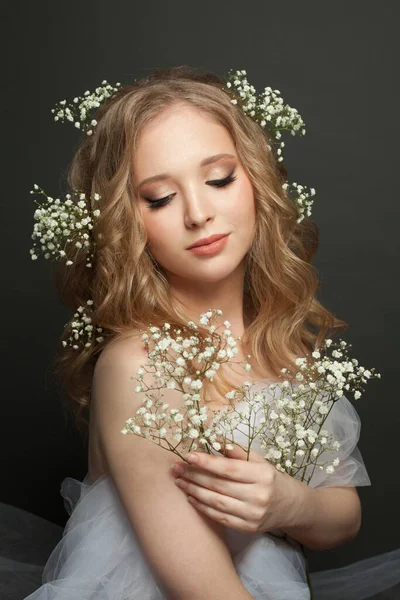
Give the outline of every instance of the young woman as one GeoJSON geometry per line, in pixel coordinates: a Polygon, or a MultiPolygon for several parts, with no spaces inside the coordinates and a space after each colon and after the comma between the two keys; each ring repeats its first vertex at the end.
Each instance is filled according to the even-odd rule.
{"type": "MultiPolygon", "coordinates": [[[[265,458],[257,438],[249,462],[238,447],[222,456],[198,452],[198,464],[179,461],[175,455],[138,436],[121,436],[121,429],[142,403],[144,392],[136,392],[131,377],[148,358],[139,329],[167,323],[183,326],[210,308],[221,309],[234,338],[242,338],[237,361],[251,354],[251,378],[261,390],[279,379],[280,372],[346,324],[329,313],[315,297],[319,282],[311,260],[317,248],[317,233],[309,218],[297,223],[297,210],[282,186],[286,172],[270,150],[268,133],[233,103],[220,78],[184,67],[157,71],[118,92],[98,110],[95,134],[85,137],[72,162],[69,180],[71,188],[84,191],[87,197],[100,193],[100,214],[93,231],[97,244],[90,270],[80,261],[60,271],[58,286],[62,298],[74,308],[93,298],[93,321],[108,333],[94,345],[77,349],[61,347],[56,370],[69,397],[76,421],[89,436],[88,474],[83,482],[67,477],[61,490],[70,515],[63,537],[45,564],[42,587],[27,597],[31,600],[78,598],[154,600],[249,599],[310,599],[310,592],[302,546],[323,550],[343,544],[357,536],[361,521],[361,508],[356,486],[371,484],[357,446],[360,423],[356,412],[345,396],[337,403],[326,424],[343,443],[340,466],[333,475],[316,473],[309,486],[275,469],[265,458]],[[185,466],[180,478],[172,469],[175,462],[185,466]]],[[[367,598],[358,574],[363,570],[354,565],[349,574],[321,573],[315,578],[314,598],[367,598]],[[358,586],[352,596],[345,594],[348,578],[358,586]]],[[[227,404],[217,373],[216,382],[205,389],[202,401],[212,410],[227,404]]],[[[223,368],[223,374],[233,385],[241,385],[250,375],[232,364],[223,368]]],[[[173,389],[163,395],[171,407],[180,407],[183,398],[173,389]]],[[[383,582],[376,576],[373,592],[395,584],[395,579],[383,582]]]]}

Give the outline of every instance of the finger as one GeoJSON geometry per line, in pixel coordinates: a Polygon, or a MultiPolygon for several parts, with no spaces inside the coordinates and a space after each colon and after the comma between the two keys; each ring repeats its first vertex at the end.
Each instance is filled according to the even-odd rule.
{"type": "Polygon", "coordinates": [[[196,497],[188,496],[188,500],[195,508],[222,525],[228,527],[247,533],[253,533],[259,531],[256,522],[246,520],[238,516],[221,511],[203,502],[196,497]]]}
{"type": "Polygon", "coordinates": [[[180,476],[184,485],[186,480],[186,482],[191,482],[214,492],[235,498],[242,501],[250,501],[253,495],[254,484],[245,482],[237,482],[208,472],[201,469],[190,467],[185,467],[183,472],[180,476]]]}
{"type": "Polygon", "coordinates": [[[255,517],[260,515],[254,513],[258,512],[251,504],[241,500],[240,498],[230,496],[211,490],[208,488],[198,485],[192,481],[181,478],[181,479],[174,481],[185,493],[194,497],[206,505],[222,513],[225,513],[247,520],[253,515],[255,517]]]}
{"type": "Polygon", "coordinates": [[[202,453],[190,453],[185,457],[189,463],[216,475],[228,479],[245,483],[254,483],[260,480],[260,471],[261,463],[245,461],[244,460],[212,455],[200,452],[202,453]],[[198,457],[193,461],[193,456],[198,457]]]}

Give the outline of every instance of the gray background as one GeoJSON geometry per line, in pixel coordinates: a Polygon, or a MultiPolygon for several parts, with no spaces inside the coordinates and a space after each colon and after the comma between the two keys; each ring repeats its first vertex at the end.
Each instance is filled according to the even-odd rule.
{"type": "Polygon", "coordinates": [[[290,180],[316,188],[313,216],[320,230],[320,248],[314,261],[322,280],[318,297],[330,311],[351,324],[345,338],[353,347],[351,351],[366,368],[376,367],[383,377],[370,383],[361,399],[355,403],[363,424],[359,446],[372,480],[372,487],[359,488],[363,509],[363,526],[357,538],[347,545],[325,552],[308,552],[311,571],[343,565],[400,546],[398,515],[398,439],[399,409],[397,381],[398,351],[395,342],[399,330],[398,291],[399,207],[397,186],[399,125],[398,42],[399,4],[393,1],[277,2],[108,2],[100,1],[70,2],[2,3],[2,56],[8,58],[3,71],[2,116],[2,213],[3,391],[0,451],[3,472],[0,501],[18,506],[64,526],[67,516],[58,490],[64,476],[84,477],[87,467],[86,448],[63,415],[50,367],[56,342],[71,313],[60,302],[50,278],[50,264],[42,258],[33,264],[29,254],[35,205],[29,191],[35,182],[56,197],[80,134],[69,124],[54,123],[50,110],[56,102],[94,89],[103,79],[124,84],[149,73],[153,68],[187,64],[225,74],[229,68],[247,70],[249,81],[261,92],[266,85],[280,90],[284,101],[297,108],[306,123],[306,137],[286,136],[284,156],[290,180]]]}

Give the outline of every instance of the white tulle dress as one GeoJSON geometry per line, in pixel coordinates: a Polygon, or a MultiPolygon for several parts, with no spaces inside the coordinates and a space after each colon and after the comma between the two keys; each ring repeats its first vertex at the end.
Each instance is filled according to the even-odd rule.
{"type": "MultiPolygon", "coordinates": [[[[82,482],[68,476],[61,484],[61,493],[69,518],[64,529],[30,513],[7,505],[0,505],[2,552],[0,559],[0,599],[5,600],[133,600],[168,600],[155,579],[150,566],[140,547],[111,478],[106,474],[90,485],[87,474],[82,482]],[[52,536],[60,539],[44,562],[41,551],[41,541],[48,546],[52,536]],[[32,557],[33,546],[36,556],[32,557]]],[[[242,582],[255,600],[310,600],[304,555],[298,542],[277,529],[273,532],[249,534],[225,527],[225,538],[238,574],[242,582]]],[[[400,599],[400,548],[395,550],[354,563],[342,568],[310,573],[314,600],[327,600],[400,599]]],[[[320,470],[315,472],[309,485],[316,487],[341,485],[361,486],[372,485],[357,445],[360,433],[360,419],[354,407],[344,396],[334,406],[324,425],[341,444],[339,457],[341,462],[332,475],[320,470]]],[[[259,440],[255,439],[251,448],[263,455],[259,440]]],[[[247,437],[240,433],[234,440],[247,446],[247,437]]],[[[259,391],[262,381],[251,389],[259,391]]]]}

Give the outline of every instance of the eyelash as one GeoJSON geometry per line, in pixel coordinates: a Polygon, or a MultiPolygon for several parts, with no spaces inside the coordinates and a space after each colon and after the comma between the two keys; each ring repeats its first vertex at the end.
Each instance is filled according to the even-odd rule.
{"type": "MultiPolygon", "coordinates": [[[[155,209],[164,206],[169,203],[172,198],[174,194],[171,194],[163,198],[156,200],[152,200],[145,198],[148,202],[147,206],[152,209],[155,209]]],[[[233,175],[233,172],[225,178],[217,180],[210,181],[209,183],[215,187],[224,187],[232,182],[237,179],[237,175],[233,175]]]]}

